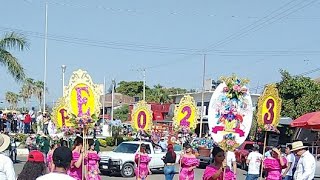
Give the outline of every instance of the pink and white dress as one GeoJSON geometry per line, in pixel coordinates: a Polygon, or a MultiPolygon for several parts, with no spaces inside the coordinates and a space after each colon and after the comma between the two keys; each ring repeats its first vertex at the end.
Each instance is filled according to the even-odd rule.
{"type": "Polygon", "coordinates": [[[67,174],[72,177],[76,179],[77,180],[82,180],[82,166],[81,164],[79,168],[78,168],[74,165],[76,161],[80,158],[80,153],[76,151],[73,151],[72,154],[73,157],[71,163],[70,167],[67,174]]]}
{"type": "MultiPolygon", "coordinates": [[[[212,176],[219,170],[219,168],[213,165],[208,165],[205,170],[203,176],[202,180],[213,180],[212,176]]],[[[223,171],[218,178],[215,180],[234,180],[236,179],[234,173],[229,169],[231,168],[227,168],[224,173],[223,171]],[[225,174],[225,176],[223,179],[223,174],[225,174]]]]}
{"type": "Polygon", "coordinates": [[[183,157],[181,160],[181,168],[179,178],[179,180],[194,180],[194,170],[191,170],[190,172],[189,168],[195,166],[199,166],[200,162],[197,158],[195,158],[183,157]]]}
{"type": "Polygon", "coordinates": [[[88,173],[86,176],[86,180],[101,180],[101,178],[99,174],[99,168],[98,163],[100,159],[100,158],[97,153],[98,152],[92,151],[90,153],[89,151],[85,160],[85,163],[87,167],[88,173]]]}
{"type": "Polygon", "coordinates": [[[281,166],[280,161],[279,159],[276,159],[272,157],[269,157],[264,160],[264,167],[267,172],[268,176],[267,174],[266,180],[282,180],[282,176],[281,173],[282,169],[286,168],[287,161],[286,158],[282,157],[280,158],[282,158],[285,165],[286,166],[281,166]]]}
{"type": "Polygon", "coordinates": [[[135,173],[136,177],[137,177],[143,180],[146,179],[149,173],[149,170],[148,165],[151,160],[151,158],[146,154],[136,154],[135,157],[135,162],[137,165],[136,170],[135,168],[135,173]]]}

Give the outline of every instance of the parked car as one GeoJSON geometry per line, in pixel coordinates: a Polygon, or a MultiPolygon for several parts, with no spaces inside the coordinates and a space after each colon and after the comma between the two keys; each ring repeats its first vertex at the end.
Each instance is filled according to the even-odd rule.
{"type": "Polygon", "coordinates": [[[258,143],[251,141],[246,141],[240,145],[235,151],[235,155],[237,164],[238,164],[241,168],[242,169],[246,170],[247,168],[246,160],[253,147],[254,144],[258,144],[259,146],[259,148],[260,154],[263,150],[263,145],[262,143],[258,143]]]}
{"type": "MultiPolygon", "coordinates": [[[[154,147],[151,142],[130,141],[126,142],[123,142],[119,145],[112,151],[106,151],[99,154],[101,159],[99,164],[99,168],[101,172],[107,175],[116,172],[120,172],[123,177],[133,177],[134,175],[135,161],[134,163],[135,155],[139,150],[140,144],[143,143],[146,145],[146,149],[148,154],[151,158],[149,165],[151,170],[159,170],[164,168],[164,162],[162,161],[162,157],[165,156],[165,152],[163,152],[154,147]]],[[[177,156],[177,163],[180,156],[181,152],[176,152],[177,156]]]]}

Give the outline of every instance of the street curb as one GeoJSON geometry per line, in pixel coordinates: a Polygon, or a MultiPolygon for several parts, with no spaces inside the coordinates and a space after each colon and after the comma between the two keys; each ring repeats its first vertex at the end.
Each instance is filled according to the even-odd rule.
{"type": "Polygon", "coordinates": [[[29,154],[29,150],[26,148],[17,148],[17,155],[22,156],[27,156],[29,154]]]}

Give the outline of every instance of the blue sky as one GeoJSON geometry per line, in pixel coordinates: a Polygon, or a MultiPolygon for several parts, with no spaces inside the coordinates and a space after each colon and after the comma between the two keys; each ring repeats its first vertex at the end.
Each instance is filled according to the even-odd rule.
{"type": "MultiPolygon", "coordinates": [[[[194,1],[164,0],[158,1],[142,0],[138,1],[126,0],[48,0],[48,60],[47,84],[49,91],[47,103],[55,101],[61,94],[61,64],[67,65],[66,80],[70,77],[72,71],[81,68],[87,70],[91,75],[95,83],[103,83],[103,76],[109,83],[113,77],[118,82],[122,80],[130,81],[135,80],[142,80],[142,74],[134,70],[140,68],[147,67],[147,85],[151,86],[159,83],[168,87],[175,87],[199,89],[202,84],[202,52],[194,55],[195,51],[205,50],[207,62],[206,77],[216,79],[223,75],[229,75],[233,73],[251,80],[250,85],[251,89],[263,84],[280,80],[279,68],[283,68],[294,74],[299,74],[318,68],[320,52],[319,45],[320,37],[318,33],[320,29],[320,4],[309,0],[279,0],[257,1],[247,0],[239,1],[223,0],[225,1],[209,0],[194,1]],[[235,38],[227,39],[231,35],[235,38]]],[[[44,0],[0,0],[0,14],[1,18],[0,31],[1,35],[12,30],[19,31],[26,35],[30,42],[30,50],[22,52],[12,52],[18,57],[25,68],[28,76],[38,80],[43,80],[44,52],[44,0]]],[[[20,86],[6,73],[5,68],[0,66],[0,100],[3,100],[6,91],[18,92],[20,86]]],[[[320,70],[307,75],[314,78],[320,76],[320,70]]]]}

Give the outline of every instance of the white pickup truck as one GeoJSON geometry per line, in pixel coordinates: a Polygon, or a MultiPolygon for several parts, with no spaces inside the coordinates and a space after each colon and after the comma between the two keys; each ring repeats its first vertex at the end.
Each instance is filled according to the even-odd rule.
{"type": "MultiPolygon", "coordinates": [[[[114,172],[120,172],[123,177],[133,177],[134,175],[135,161],[134,163],[135,154],[138,152],[140,144],[142,143],[146,145],[146,149],[148,154],[151,158],[151,162],[149,164],[150,170],[161,170],[164,166],[164,162],[162,161],[162,157],[165,156],[165,152],[162,152],[161,149],[157,150],[159,148],[155,148],[151,142],[129,141],[130,142],[123,142],[119,145],[112,151],[106,151],[99,154],[101,159],[99,164],[99,168],[101,172],[108,175],[114,172]]],[[[181,152],[176,152],[177,156],[177,162],[178,160],[181,152]]]]}

